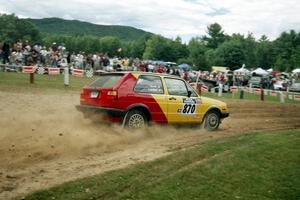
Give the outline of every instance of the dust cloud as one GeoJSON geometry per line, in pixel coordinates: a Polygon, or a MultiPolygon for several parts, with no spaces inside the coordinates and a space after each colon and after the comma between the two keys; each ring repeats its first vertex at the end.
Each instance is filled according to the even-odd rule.
{"type": "Polygon", "coordinates": [[[171,127],[156,126],[134,131],[125,129],[118,125],[112,125],[94,122],[88,118],[84,118],[82,113],[78,112],[75,108],[78,98],[75,94],[71,95],[42,95],[11,93],[0,93],[1,103],[1,115],[0,124],[1,128],[0,141],[0,151],[1,155],[0,162],[0,166],[4,166],[11,168],[19,168],[46,160],[55,159],[65,157],[73,157],[93,155],[97,155],[110,152],[120,151],[128,146],[137,144],[142,141],[153,140],[165,137],[176,137],[176,135],[196,131],[187,129],[171,127]]]}
{"type": "Polygon", "coordinates": [[[131,164],[153,160],[169,154],[174,149],[187,147],[214,138],[229,137],[233,135],[256,131],[300,128],[300,105],[272,103],[252,101],[226,100],[230,111],[230,117],[221,124],[220,130],[213,133],[209,133],[198,128],[183,128],[164,126],[151,126],[142,130],[130,131],[115,124],[111,125],[93,122],[75,109],[75,105],[79,103],[79,93],[48,92],[40,91],[34,93],[23,91],[0,91],[0,199],[11,199],[39,189],[46,188],[68,181],[105,172],[106,171],[125,167],[131,164]]]}

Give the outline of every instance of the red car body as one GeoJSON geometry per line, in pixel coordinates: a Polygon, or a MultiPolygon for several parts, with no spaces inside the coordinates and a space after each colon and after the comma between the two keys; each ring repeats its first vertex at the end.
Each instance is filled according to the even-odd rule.
{"type": "Polygon", "coordinates": [[[161,124],[172,123],[202,123],[207,113],[214,113],[211,123],[216,122],[216,128],[218,127],[221,120],[229,115],[227,107],[225,103],[215,100],[199,96],[190,85],[180,78],[171,75],[139,72],[117,72],[115,73],[107,73],[89,85],[83,87],[83,91],[80,95],[80,105],[77,105],[77,109],[86,113],[93,113],[102,114],[100,119],[115,122],[132,123],[133,124],[138,123],[138,118],[148,122],[152,122],[161,124]],[[176,93],[176,88],[185,93],[176,93]],[[175,87],[174,84],[182,84],[175,87]]]}

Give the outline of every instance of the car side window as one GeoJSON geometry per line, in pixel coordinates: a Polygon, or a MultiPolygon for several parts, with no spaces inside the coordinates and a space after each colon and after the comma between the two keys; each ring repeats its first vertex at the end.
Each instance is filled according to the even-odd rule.
{"type": "Polygon", "coordinates": [[[134,91],[137,92],[145,93],[160,94],[164,94],[164,92],[161,78],[159,76],[141,75],[140,75],[135,86],[134,91]]]}
{"type": "Polygon", "coordinates": [[[188,91],[185,83],[183,80],[171,78],[164,78],[164,80],[165,80],[169,95],[183,96],[187,96],[188,95],[188,91]]]}

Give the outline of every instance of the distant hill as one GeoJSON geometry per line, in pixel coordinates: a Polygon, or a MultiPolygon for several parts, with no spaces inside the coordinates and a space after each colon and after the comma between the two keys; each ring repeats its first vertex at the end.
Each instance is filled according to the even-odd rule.
{"type": "Polygon", "coordinates": [[[117,37],[123,40],[135,40],[147,34],[153,34],[142,30],[128,26],[110,25],[98,25],[86,22],[75,20],[66,20],[59,18],[45,18],[43,19],[27,19],[37,26],[38,29],[43,33],[63,35],[85,35],[101,37],[108,36],[112,36],[117,37]]]}

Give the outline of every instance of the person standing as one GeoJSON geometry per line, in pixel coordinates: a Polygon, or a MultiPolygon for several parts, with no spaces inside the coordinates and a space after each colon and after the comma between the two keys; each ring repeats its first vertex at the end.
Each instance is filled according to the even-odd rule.
{"type": "Polygon", "coordinates": [[[3,60],[3,64],[9,63],[10,46],[9,46],[8,42],[4,42],[4,43],[2,47],[3,60]]]}
{"type": "Polygon", "coordinates": [[[22,47],[23,53],[22,51],[24,62],[23,60],[24,64],[24,65],[28,65],[27,61],[30,56],[31,48],[31,47],[28,40],[26,40],[23,45],[23,49],[22,47]]]}

